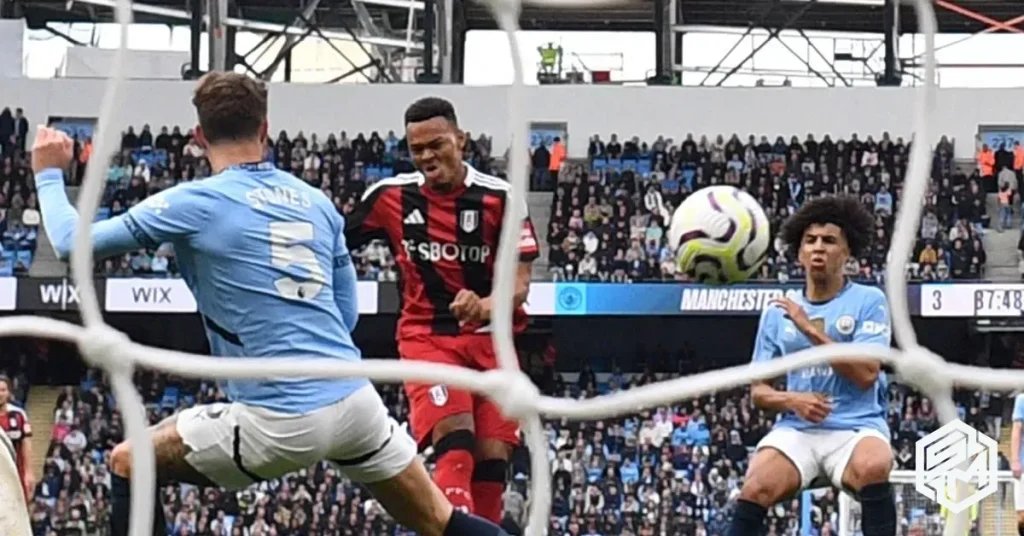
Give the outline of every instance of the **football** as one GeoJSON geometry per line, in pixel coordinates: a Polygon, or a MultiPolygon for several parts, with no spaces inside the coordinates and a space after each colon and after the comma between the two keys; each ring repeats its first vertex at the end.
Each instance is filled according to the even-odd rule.
{"type": "Polygon", "coordinates": [[[677,270],[698,282],[712,284],[725,284],[746,280],[757,270],[767,256],[771,238],[769,221],[763,209],[755,199],[745,192],[731,186],[713,186],[698,190],[687,198],[674,212],[668,233],[669,246],[675,246],[677,270]]]}

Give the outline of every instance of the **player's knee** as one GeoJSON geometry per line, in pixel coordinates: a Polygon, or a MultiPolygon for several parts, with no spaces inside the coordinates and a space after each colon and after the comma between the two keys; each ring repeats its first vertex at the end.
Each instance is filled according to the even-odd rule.
{"type": "Polygon", "coordinates": [[[875,459],[866,458],[858,460],[856,464],[851,463],[848,467],[847,471],[847,475],[848,486],[854,489],[859,489],[867,485],[884,482],[888,481],[891,470],[891,460],[885,457],[875,459]]]}
{"type": "Polygon", "coordinates": [[[768,508],[782,500],[788,492],[779,480],[775,479],[748,476],[747,480],[743,484],[739,498],[759,505],[768,508]]]}
{"type": "Polygon", "coordinates": [[[127,441],[123,441],[115,446],[111,453],[110,460],[111,471],[116,475],[127,478],[131,476],[131,449],[130,445],[127,441]]]}
{"type": "Polygon", "coordinates": [[[472,414],[468,413],[459,413],[461,414],[452,415],[440,420],[434,427],[433,432],[433,438],[435,445],[444,437],[460,431],[465,431],[471,434],[475,434],[475,428],[472,414]]]}
{"type": "Polygon", "coordinates": [[[512,445],[504,441],[493,439],[478,439],[476,447],[476,458],[478,461],[489,460],[497,460],[508,461],[511,457],[513,448],[512,445]]]}

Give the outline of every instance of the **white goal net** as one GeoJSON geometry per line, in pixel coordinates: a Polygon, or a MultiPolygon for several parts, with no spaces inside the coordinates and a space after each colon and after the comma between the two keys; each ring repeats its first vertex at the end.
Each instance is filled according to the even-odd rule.
{"type": "MultiPolygon", "coordinates": [[[[938,504],[922,495],[915,488],[915,474],[910,471],[894,471],[890,476],[897,502],[898,536],[943,536],[952,515],[938,504]]],[[[1014,480],[1009,472],[1001,472],[998,479],[998,486],[995,493],[984,498],[975,506],[966,511],[967,529],[957,534],[963,536],[1017,536],[1016,513],[1014,509],[1014,480]]],[[[828,501],[829,492],[815,491],[811,515],[812,524],[819,528],[826,522],[836,525],[832,530],[840,536],[861,536],[861,505],[847,493],[838,494],[837,509],[830,512],[828,501]],[[828,519],[831,513],[835,519],[828,519]]]]}
{"type": "MultiPolygon", "coordinates": [[[[145,410],[131,379],[135,367],[155,369],[185,377],[236,379],[299,377],[366,377],[379,382],[415,381],[444,384],[490,396],[508,417],[520,420],[531,455],[531,507],[526,535],[544,535],[551,508],[551,483],[541,418],[598,419],[630,413],[639,407],[654,406],[777,377],[791,370],[827,363],[836,358],[877,359],[893,366],[901,376],[935,402],[941,421],[953,421],[959,416],[951,398],[953,382],[966,387],[1009,391],[1024,384],[1024,371],[995,370],[950,364],[918,344],[909,315],[905,270],[912,249],[930,176],[933,131],[929,120],[935,104],[935,14],[930,0],[916,0],[918,28],[926,37],[925,74],[915,108],[914,143],[904,189],[904,199],[895,226],[886,290],[891,306],[894,335],[902,350],[855,344],[823,346],[772,361],[694,375],[586,400],[544,397],[520,369],[512,339],[512,301],[517,260],[518,223],[524,216],[527,185],[528,117],[523,102],[523,69],[520,54],[511,54],[515,77],[507,92],[508,125],[513,125],[509,179],[512,186],[495,270],[493,332],[501,370],[482,373],[456,367],[387,359],[352,362],[292,359],[220,359],[152,348],[134,343],[104,323],[95,295],[90,228],[106,181],[104,166],[90,166],[79,197],[79,219],[71,271],[79,290],[83,326],[40,317],[17,316],[0,319],[0,336],[25,336],[57,339],[76,344],[85,360],[108,371],[116,400],[120,404],[128,437],[132,442],[132,535],[150,534],[154,504],[154,455],[146,425],[145,410]]],[[[126,123],[119,107],[125,90],[124,49],[133,12],[130,0],[116,1],[116,18],[121,27],[121,39],[97,124],[94,154],[112,155],[118,145],[120,126],[126,123]]],[[[520,0],[484,0],[508,37],[511,51],[519,51],[517,36],[520,0]]],[[[636,0],[529,0],[534,6],[585,5],[632,2],[636,0]]],[[[21,491],[17,480],[0,473],[0,489],[21,491]]],[[[967,534],[953,530],[956,523],[945,523],[948,534],[967,534]]],[[[17,529],[3,532],[4,536],[26,535],[17,529]]],[[[966,522],[966,512],[955,518],[966,522]]]]}

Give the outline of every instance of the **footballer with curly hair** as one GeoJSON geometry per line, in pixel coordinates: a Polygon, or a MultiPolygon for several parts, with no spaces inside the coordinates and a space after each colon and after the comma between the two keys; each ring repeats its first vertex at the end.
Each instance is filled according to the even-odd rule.
{"type": "MultiPolygon", "coordinates": [[[[751,385],[752,399],[756,407],[782,413],[772,429],[759,443],[751,461],[728,536],[749,536],[761,533],[767,508],[808,488],[830,484],[859,498],[863,508],[862,529],[864,536],[895,536],[896,512],[889,476],[893,461],[887,420],[887,378],[878,361],[835,360],[831,363],[788,372],[785,390],[776,390],[770,381],[756,381],[751,385]]],[[[797,299],[779,298],[762,313],[754,347],[753,362],[766,361],[815,346],[834,343],[890,344],[891,332],[887,300],[881,289],[848,281],[843,272],[848,258],[858,258],[867,248],[874,230],[874,217],[855,197],[820,197],[807,202],[782,225],[781,236],[806,273],[805,291],[797,299]]]]}

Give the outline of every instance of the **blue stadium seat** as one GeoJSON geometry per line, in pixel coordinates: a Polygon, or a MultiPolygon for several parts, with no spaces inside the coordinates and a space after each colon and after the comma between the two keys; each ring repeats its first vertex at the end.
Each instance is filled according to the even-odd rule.
{"type": "Polygon", "coordinates": [[[31,266],[33,258],[33,252],[29,250],[23,249],[19,249],[16,254],[17,261],[21,262],[26,268],[31,266]]]}
{"type": "Polygon", "coordinates": [[[608,165],[608,160],[601,158],[596,158],[592,160],[591,169],[595,171],[600,171],[605,169],[608,165]]]}
{"type": "Polygon", "coordinates": [[[652,170],[652,162],[648,159],[642,159],[637,161],[636,173],[639,175],[644,177],[649,176],[652,170]]]}
{"type": "Polygon", "coordinates": [[[621,171],[623,168],[623,164],[622,160],[618,159],[609,159],[607,163],[608,168],[614,171],[621,171]]]}
{"type": "Polygon", "coordinates": [[[177,406],[179,399],[179,389],[175,386],[167,386],[164,390],[162,399],[160,403],[161,408],[172,409],[177,406]]]}

